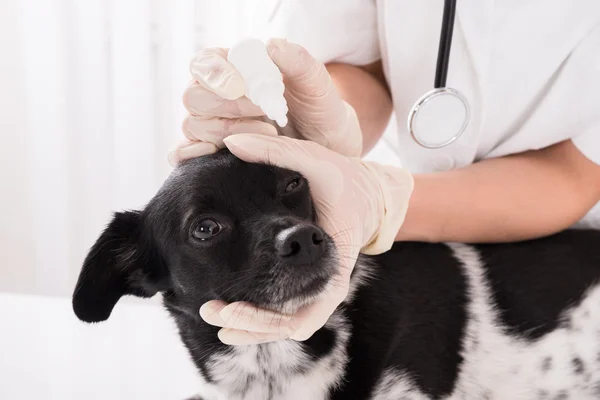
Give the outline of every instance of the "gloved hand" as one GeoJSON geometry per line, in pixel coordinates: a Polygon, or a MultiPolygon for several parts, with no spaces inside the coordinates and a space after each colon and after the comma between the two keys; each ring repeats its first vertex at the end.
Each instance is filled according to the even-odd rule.
{"type": "Polygon", "coordinates": [[[169,155],[170,162],[174,165],[183,160],[211,153],[224,146],[223,139],[230,135],[241,133],[252,133],[274,136],[278,134],[314,141],[339,153],[351,156],[360,156],[362,147],[362,134],[354,109],[340,97],[324,64],[315,59],[302,47],[282,39],[272,39],[267,44],[267,53],[282,72],[286,89],[284,94],[289,108],[289,124],[281,130],[267,119],[261,109],[250,101],[245,95],[245,85],[241,76],[227,60],[228,49],[213,48],[202,51],[192,61],[190,69],[194,79],[185,91],[183,101],[189,113],[183,124],[183,131],[188,140],[177,146],[169,155]]]}
{"type": "Polygon", "coordinates": [[[408,171],[344,156],[313,142],[293,139],[252,134],[241,134],[227,137],[224,141],[229,150],[240,159],[257,163],[266,162],[300,172],[309,182],[319,224],[334,240],[339,262],[339,275],[315,302],[291,316],[276,315],[270,311],[259,310],[248,304],[233,303],[228,305],[220,301],[209,301],[200,308],[201,317],[210,324],[223,327],[219,332],[219,339],[226,344],[255,344],[287,338],[302,341],[307,339],[325,324],[330,316],[348,293],[350,276],[359,253],[378,254],[390,249],[404,219],[413,187],[413,178],[408,171]],[[281,324],[271,324],[275,320],[281,320],[281,324]]]}

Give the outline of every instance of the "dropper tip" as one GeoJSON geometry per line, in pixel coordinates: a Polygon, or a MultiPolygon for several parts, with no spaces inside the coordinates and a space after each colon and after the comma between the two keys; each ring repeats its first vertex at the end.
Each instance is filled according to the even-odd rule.
{"type": "Polygon", "coordinates": [[[281,117],[276,119],[277,124],[282,128],[286,126],[288,122],[288,118],[285,115],[281,117]]]}

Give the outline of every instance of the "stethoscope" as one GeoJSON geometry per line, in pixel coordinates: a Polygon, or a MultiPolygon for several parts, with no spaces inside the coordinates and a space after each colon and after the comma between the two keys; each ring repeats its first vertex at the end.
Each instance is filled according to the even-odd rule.
{"type": "Polygon", "coordinates": [[[449,61],[453,32],[456,7],[456,0],[445,0],[434,84],[434,89],[423,95],[414,105],[409,114],[407,124],[408,130],[416,142],[423,147],[431,149],[442,148],[452,143],[462,135],[468,124],[470,116],[470,108],[466,97],[456,89],[445,87],[447,78],[449,61]]]}

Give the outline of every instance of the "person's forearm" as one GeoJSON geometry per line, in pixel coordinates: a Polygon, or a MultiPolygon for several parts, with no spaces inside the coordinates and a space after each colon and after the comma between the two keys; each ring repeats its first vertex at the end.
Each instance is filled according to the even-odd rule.
{"type": "Polygon", "coordinates": [[[354,107],[358,117],[363,135],[363,154],[367,153],[378,141],[388,124],[393,108],[392,101],[383,76],[381,61],[368,66],[360,67],[343,64],[328,64],[327,68],[337,89],[344,100],[354,107]]]}
{"type": "Polygon", "coordinates": [[[503,242],[524,240],[544,236],[566,229],[587,213],[600,199],[600,167],[586,158],[571,142],[567,141],[548,148],[503,158],[486,160],[458,170],[432,174],[415,175],[415,186],[405,221],[396,240],[476,242],[503,242]]]}

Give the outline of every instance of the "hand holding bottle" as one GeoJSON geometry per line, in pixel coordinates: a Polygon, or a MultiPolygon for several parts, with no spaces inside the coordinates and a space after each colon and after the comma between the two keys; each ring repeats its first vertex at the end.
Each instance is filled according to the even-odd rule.
{"type": "MultiPolygon", "coordinates": [[[[211,153],[224,146],[223,138],[240,133],[251,133],[272,136],[281,135],[313,141],[344,155],[359,156],[362,148],[362,135],[359,123],[353,108],[341,99],[324,65],[310,55],[306,49],[282,39],[271,39],[266,46],[266,52],[281,72],[285,86],[284,96],[287,104],[289,123],[283,128],[277,129],[267,118],[264,111],[250,100],[247,94],[255,99],[260,99],[260,86],[256,86],[256,93],[247,93],[247,86],[239,71],[227,60],[229,49],[215,48],[204,50],[194,58],[190,67],[194,79],[187,88],[183,100],[189,114],[182,127],[187,140],[175,148],[170,155],[171,163],[211,153]]],[[[276,84],[270,90],[276,92],[276,84]]],[[[270,116],[276,118],[277,111],[270,116]]]]}

